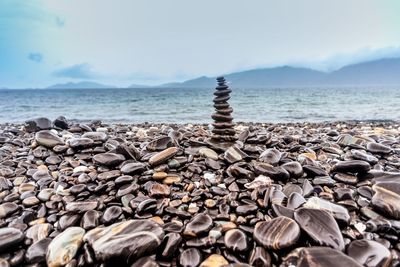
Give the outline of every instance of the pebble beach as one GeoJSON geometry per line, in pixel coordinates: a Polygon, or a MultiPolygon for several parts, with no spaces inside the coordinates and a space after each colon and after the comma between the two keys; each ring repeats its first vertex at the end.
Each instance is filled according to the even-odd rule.
{"type": "Polygon", "coordinates": [[[223,149],[207,141],[211,135],[212,126],[205,124],[119,124],[111,125],[96,121],[84,124],[68,122],[63,116],[53,121],[43,118],[28,121],[24,124],[0,124],[0,266],[199,266],[204,267],[227,266],[337,266],[338,261],[343,266],[399,266],[400,250],[400,164],[399,123],[367,123],[355,122],[264,124],[236,123],[234,129],[238,139],[229,147],[223,149]]]}

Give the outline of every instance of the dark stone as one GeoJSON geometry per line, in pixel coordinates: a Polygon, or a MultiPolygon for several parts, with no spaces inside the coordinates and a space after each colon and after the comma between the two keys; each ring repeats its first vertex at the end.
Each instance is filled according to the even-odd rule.
{"type": "Polygon", "coordinates": [[[305,232],[319,245],[325,246],[329,246],[336,249],[343,250],[344,248],[344,241],[338,225],[332,215],[325,211],[316,209],[300,208],[294,212],[294,217],[296,221],[305,232]]]}
{"type": "Polygon", "coordinates": [[[199,266],[202,260],[202,256],[200,251],[198,249],[194,248],[189,248],[187,249],[186,249],[180,254],[179,259],[179,265],[183,267],[195,267],[199,266]]]}
{"type": "Polygon", "coordinates": [[[31,120],[29,120],[25,121],[25,125],[24,126],[26,131],[29,132],[35,132],[37,131],[51,129],[52,127],[52,123],[49,119],[41,117],[42,118],[38,118],[31,120]]]}
{"type": "Polygon", "coordinates": [[[370,164],[367,162],[359,160],[349,160],[347,161],[341,161],[332,167],[332,172],[349,172],[351,173],[368,172],[371,168],[370,164]]]}
{"type": "Polygon", "coordinates": [[[268,267],[272,266],[271,263],[271,257],[269,253],[262,247],[255,247],[252,251],[250,255],[249,262],[249,264],[255,267],[268,267]]]}
{"type": "Polygon", "coordinates": [[[27,250],[25,256],[25,260],[29,263],[36,263],[45,262],[46,260],[46,252],[49,245],[52,240],[53,239],[48,238],[44,238],[32,244],[27,250]]]}
{"type": "Polygon", "coordinates": [[[233,252],[243,253],[249,249],[249,246],[246,234],[242,231],[238,229],[231,229],[226,232],[224,238],[224,243],[227,248],[233,252]]]}
{"type": "Polygon", "coordinates": [[[114,224],[107,227],[99,227],[91,230],[85,234],[84,239],[92,248],[96,258],[96,260],[101,261],[115,260],[115,262],[119,262],[130,263],[139,258],[147,254],[150,254],[155,251],[160,244],[164,236],[164,231],[157,223],[151,220],[130,220],[114,224]]]}
{"type": "Polygon", "coordinates": [[[189,221],[184,230],[183,235],[191,237],[197,237],[203,234],[204,234],[208,233],[211,229],[213,225],[213,221],[211,217],[207,214],[203,213],[199,213],[201,214],[198,214],[189,221]]]}
{"type": "Polygon", "coordinates": [[[363,266],[350,257],[338,250],[327,247],[302,247],[294,250],[287,255],[280,266],[283,267],[289,267],[293,266],[302,267],[337,267],[339,263],[340,266],[353,267],[361,267],[363,266]]]}
{"type": "Polygon", "coordinates": [[[296,243],[300,236],[300,228],[295,221],[289,218],[285,217],[277,217],[270,221],[266,221],[257,223],[254,230],[253,237],[256,242],[261,245],[267,249],[271,249],[278,250],[284,248],[290,247],[296,243]]]}
{"type": "Polygon", "coordinates": [[[375,241],[364,239],[352,241],[349,245],[347,249],[347,254],[359,263],[364,266],[373,267],[384,267],[389,266],[392,260],[392,256],[389,250],[383,245],[375,241]]]}
{"type": "Polygon", "coordinates": [[[125,159],[125,157],[124,156],[120,154],[110,153],[102,153],[94,156],[93,155],[93,160],[96,164],[108,166],[114,166],[118,165],[124,161],[125,159]]]}
{"type": "Polygon", "coordinates": [[[55,127],[57,127],[61,129],[68,129],[69,126],[68,123],[67,119],[63,116],[60,116],[56,118],[53,123],[55,127]]]}
{"type": "Polygon", "coordinates": [[[0,228],[0,253],[1,253],[14,248],[17,246],[24,240],[25,236],[23,232],[22,231],[15,228],[7,227],[3,228],[0,228]]]}

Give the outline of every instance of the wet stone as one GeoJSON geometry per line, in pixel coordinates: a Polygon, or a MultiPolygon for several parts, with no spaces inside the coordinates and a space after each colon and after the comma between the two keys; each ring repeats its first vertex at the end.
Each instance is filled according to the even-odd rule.
{"type": "Polygon", "coordinates": [[[295,221],[289,218],[285,217],[278,217],[268,221],[260,222],[256,224],[253,235],[254,240],[260,245],[261,245],[267,249],[271,249],[278,250],[284,248],[290,247],[296,243],[300,236],[300,228],[295,221]]]}
{"type": "Polygon", "coordinates": [[[118,206],[112,206],[110,207],[109,207],[105,210],[101,220],[106,225],[108,225],[114,222],[121,216],[122,212],[122,208],[118,206]]]}
{"type": "Polygon", "coordinates": [[[270,267],[271,265],[271,257],[267,251],[262,247],[255,247],[250,254],[249,263],[251,266],[260,267],[270,267]]]}
{"type": "Polygon", "coordinates": [[[303,168],[299,162],[293,161],[294,162],[289,162],[282,165],[280,166],[283,168],[289,173],[291,177],[295,178],[299,178],[303,176],[304,170],[303,172],[303,168]]]}
{"type": "Polygon", "coordinates": [[[333,176],[334,179],[339,182],[343,182],[342,183],[354,185],[357,184],[358,180],[357,176],[349,174],[343,173],[335,173],[333,176]]]}
{"type": "Polygon", "coordinates": [[[203,157],[208,158],[214,160],[218,160],[218,155],[214,150],[204,147],[199,149],[199,154],[203,157]]]}
{"type": "Polygon", "coordinates": [[[98,202],[96,201],[86,201],[82,202],[71,202],[66,205],[66,210],[71,212],[82,213],[86,212],[87,211],[96,209],[98,205],[98,202]]]}
{"type": "Polygon", "coordinates": [[[69,140],[69,146],[74,149],[83,149],[88,148],[94,146],[94,143],[93,139],[83,137],[81,138],[73,138],[69,140]]]}
{"type": "Polygon", "coordinates": [[[230,163],[234,163],[240,161],[247,156],[247,155],[236,146],[232,146],[226,150],[224,154],[224,159],[230,163]]]}
{"type": "Polygon", "coordinates": [[[0,204],[0,219],[6,218],[7,217],[20,209],[20,207],[16,204],[11,202],[7,202],[7,203],[0,204]]]}
{"type": "Polygon", "coordinates": [[[168,137],[161,137],[154,140],[148,143],[146,147],[148,151],[159,151],[164,150],[169,147],[172,146],[172,138],[167,136],[168,137]]]}
{"type": "Polygon", "coordinates": [[[328,201],[317,197],[312,197],[307,200],[307,201],[303,206],[303,207],[313,209],[318,209],[326,211],[332,215],[336,220],[344,224],[348,224],[350,221],[350,217],[349,213],[347,209],[341,206],[328,201]]]}
{"type": "Polygon", "coordinates": [[[82,218],[81,223],[81,227],[87,230],[94,228],[98,226],[99,222],[100,215],[98,211],[94,210],[90,210],[86,211],[82,218]]]}
{"type": "Polygon", "coordinates": [[[44,131],[40,131],[35,134],[35,139],[37,143],[46,147],[51,148],[52,148],[57,145],[63,145],[64,143],[60,137],[58,137],[58,135],[51,131],[47,130],[42,130],[44,131]]]}
{"type": "Polygon", "coordinates": [[[91,139],[95,142],[105,142],[108,138],[107,134],[103,132],[87,132],[82,135],[82,138],[87,138],[91,139]]]}
{"type": "Polygon", "coordinates": [[[374,208],[395,219],[400,219],[400,183],[388,182],[383,182],[381,183],[375,184],[372,188],[375,193],[372,198],[371,203],[374,208]]]}
{"type": "Polygon", "coordinates": [[[329,246],[336,249],[343,250],[344,248],[344,241],[338,225],[332,215],[325,211],[316,209],[301,208],[296,210],[294,214],[294,218],[301,228],[304,231],[311,237],[313,241],[322,246],[329,246]]]}
{"type": "Polygon", "coordinates": [[[143,172],[146,168],[146,167],[147,166],[142,163],[134,162],[136,163],[130,163],[124,164],[121,168],[121,172],[124,174],[135,174],[143,172]]]}
{"type": "Polygon", "coordinates": [[[34,243],[45,238],[48,237],[53,230],[53,226],[49,223],[41,223],[31,226],[26,232],[26,237],[32,239],[34,243]]]}
{"type": "Polygon", "coordinates": [[[179,151],[180,150],[176,147],[170,147],[156,154],[149,159],[149,164],[153,166],[155,166],[165,162],[170,159],[174,157],[179,151]]]}
{"type": "Polygon", "coordinates": [[[392,256],[389,250],[383,245],[375,241],[363,239],[359,240],[352,241],[349,245],[347,249],[347,255],[355,260],[363,266],[374,267],[382,267],[389,266],[392,260],[392,256]]]}
{"type": "Polygon", "coordinates": [[[227,248],[233,252],[239,252],[239,253],[247,251],[249,247],[247,238],[245,233],[242,231],[238,229],[233,229],[226,232],[224,238],[224,243],[227,248]]]}
{"type": "Polygon", "coordinates": [[[359,173],[368,172],[371,168],[370,164],[367,162],[359,160],[349,160],[347,161],[341,161],[332,167],[332,172],[342,172],[359,173]]]}
{"type": "Polygon", "coordinates": [[[208,233],[211,229],[213,225],[213,221],[211,217],[207,214],[203,213],[199,213],[201,214],[198,214],[189,221],[184,230],[183,235],[190,237],[197,237],[203,234],[204,234],[208,233]]]}
{"type": "Polygon", "coordinates": [[[342,252],[338,250],[327,247],[302,247],[294,250],[287,255],[284,259],[281,265],[283,267],[300,266],[304,267],[308,266],[317,267],[337,267],[340,262],[340,266],[353,267],[361,267],[363,266],[353,259],[342,252]]]}
{"type": "Polygon", "coordinates": [[[93,160],[96,164],[108,166],[114,166],[118,165],[124,161],[125,159],[125,157],[124,156],[120,154],[110,153],[101,153],[103,154],[98,154],[94,156],[93,155],[93,160]]]}
{"type": "Polygon", "coordinates": [[[161,256],[165,258],[169,258],[173,256],[182,242],[182,238],[180,234],[176,233],[167,233],[169,234],[165,235],[164,239],[161,245],[162,248],[163,246],[163,249],[161,253],[161,256]]]}
{"type": "Polygon", "coordinates": [[[377,143],[375,143],[371,142],[367,144],[367,150],[372,153],[377,154],[389,154],[392,150],[391,148],[385,145],[377,143]]]}
{"type": "Polygon", "coordinates": [[[273,165],[277,165],[280,160],[282,155],[278,150],[274,148],[270,148],[261,153],[260,158],[259,156],[259,161],[273,165]]]}
{"type": "Polygon", "coordinates": [[[52,127],[52,122],[47,118],[42,117],[34,119],[25,121],[25,125],[24,126],[26,131],[29,132],[35,132],[37,131],[51,129],[52,127]]]}
{"type": "Polygon", "coordinates": [[[82,243],[82,240],[85,233],[85,230],[79,227],[70,227],[65,230],[54,238],[48,246],[46,257],[46,262],[49,267],[63,266],[69,263],[75,256],[82,243]]]}
{"type": "Polygon", "coordinates": [[[15,228],[7,227],[3,228],[0,228],[0,253],[1,253],[16,247],[17,246],[24,240],[25,236],[23,232],[22,231],[15,228]]]}
{"type": "Polygon", "coordinates": [[[198,249],[194,248],[187,248],[189,249],[185,249],[179,256],[179,262],[180,266],[185,267],[194,267],[199,266],[200,263],[202,259],[202,257],[201,253],[198,249]]]}
{"type": "Polygon", "coordinates": [[[29,263],[38,263],[45,262],[46,260],[46,252],[49,245],[52,240],[52,239],[49,238],[45,238],[34,243],[28,248],[25,254],[25,260],[29,263]]]}
{"type": "Polygon", "coordinates": [[[200,264],[200,267],[221,267],[225,265],[229,264],[227,260],[221,255],[216,254],[212,254],[207,258],[200,264]]]}
{"type": "Polygon", "coordinates": [[[93,250],[96,260],[101,261],[113,260],[125,262],[125,264],[133,261],[144,255],[153,253],[161,243],[164,236],[164,231],[156,222],[149,220],[130,220],[113,224],[107,227],[99,227],[89,231],[84,237],[84,241],[88,243],[93,250]]]}

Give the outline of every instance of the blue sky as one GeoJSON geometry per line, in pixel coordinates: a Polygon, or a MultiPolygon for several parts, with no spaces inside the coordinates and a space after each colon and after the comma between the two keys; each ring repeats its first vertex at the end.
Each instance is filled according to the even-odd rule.
{"type": "Polygon", "coordinates": [[[44,87],[54,83],[75,82],[86,80],[122,86],[133,84],[155,84],[173,81],[179,81],[203,75],[214,75],[253,68],[276,66],[286,64],[316,68],[322,70],[332,70],[350,63],[385,57],[400,56],[400,2],[396,0],[298,0],[254,0],[250,1],[228,0],[211,1],[163,0],[138,1],[134,0],[0,0],[0,87],[17,88],[28,88],[44,87]]]}

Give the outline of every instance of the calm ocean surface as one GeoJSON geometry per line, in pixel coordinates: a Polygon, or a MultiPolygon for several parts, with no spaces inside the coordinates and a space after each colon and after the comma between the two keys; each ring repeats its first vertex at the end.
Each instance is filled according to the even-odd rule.
{"type": "MultiPolygon", "coordinates": [[[[53,119],[60,115],[66,116],[68,120],[85,121],[96,119],[111,123],[122,122],[132,123],[145,122],[181,123],[210,122],[210,116],[213,111],[212,102],[214,89],[150,88],[145,89],[104,89],[62,90],[58,89],[48,90],[37,89],[21,90],[0,90],[0,123],[9,122],[22,122],[27,119],[42,116],[53,119]]],[[[233,115],[236,121],[269,122],[285,122],[308,121],[313,122],[347,120],[400,120],[400,86],[397,87],[378,87],[356,88],[347,87],[333,88],[277,88],[255,89],[237,89],[233,88],[230,103],[234,110],[233,115]]]]}

